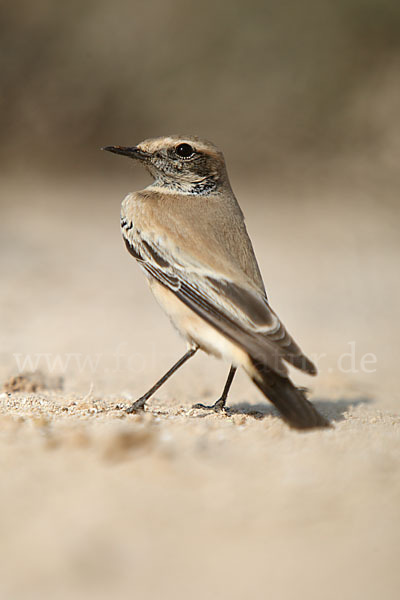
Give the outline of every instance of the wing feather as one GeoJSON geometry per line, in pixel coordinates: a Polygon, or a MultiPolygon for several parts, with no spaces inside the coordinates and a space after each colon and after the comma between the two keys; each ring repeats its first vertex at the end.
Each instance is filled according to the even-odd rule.
{"type": "Polygon", "coordinates": [[[258,291],[232,281],[222,276],[218,278],[210,275],[210,270],[186,260],[171,255],[171,250],[163,247],[161,243],[139,235],[133,236],[124,229],[123,234],[127,249],[138,261],[145,272],[170,290],[187,306],[221,333],[247,351],[253,357],[265,362],[271,368],[282,375],[287,375],[287,370],[282,359],[311,374],[316,374],[316,369],[312,362],[303,354],[269,305],[267,299],[258,291]]]}

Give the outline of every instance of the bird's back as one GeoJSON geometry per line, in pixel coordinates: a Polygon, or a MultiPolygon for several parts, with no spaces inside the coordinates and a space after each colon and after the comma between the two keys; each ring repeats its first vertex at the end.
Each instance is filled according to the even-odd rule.
{"type": "Polygon", "coordinates": [[[193,196],[180,194],[158,193],[150,189],[128,195],[123,204],[122,211],[134,224],[135,228],[149,233],[155,232],[164,234],[164,244],[173,242],[186,257],[215,272],[217,271],[240,284],[249,285],[265,296],[265,291],[263,282],[251,242],[246,229],[243,214],[233,194],[227,195],[193,196]]]}

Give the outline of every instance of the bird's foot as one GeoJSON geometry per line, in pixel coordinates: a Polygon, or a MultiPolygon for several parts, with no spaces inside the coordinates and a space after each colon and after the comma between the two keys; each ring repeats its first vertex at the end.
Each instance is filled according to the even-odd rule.
{"type": "Polygon", "coordinates": [[[194,404],[192,407],[194,409],[201,409],[212,410],[215,412],[225,412],[227,409],[225,405],[226,401],[227,400],[223,398],[219,398],[213,405],[205,405],[201,403],[194,404]]]}
{"type": "Polygon", "coordinates": [[[147,398],[143,397],[141,397],[136,401],[129,407],[124,411],[128,414],[132,414],[144,411],[144,409],[147,398]]]}

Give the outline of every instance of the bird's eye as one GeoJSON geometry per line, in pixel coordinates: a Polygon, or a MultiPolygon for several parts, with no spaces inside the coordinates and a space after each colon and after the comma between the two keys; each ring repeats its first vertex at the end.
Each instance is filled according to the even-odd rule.
{"type": "Polygon", "coordinates": [[[182,158],[187,158],[191,157],[194,153],[195,152],[192,146],[186,143],[182,143],[177,146],[176,145],[175,151],[178,156],[182,158]]]}

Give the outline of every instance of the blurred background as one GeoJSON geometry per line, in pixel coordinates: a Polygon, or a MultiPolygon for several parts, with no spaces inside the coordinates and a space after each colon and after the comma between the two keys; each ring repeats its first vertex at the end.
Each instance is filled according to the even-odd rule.
{"type": "MultiPolygon", "coordinates": [[[[126,324],[147,294],[138,270],[124,250],[118,229],[119,203],[126,193],[149,183],[148,175],[130,160],[100,152],[100,147],[109,144],[133,145],[145,138],[173,133],[193,134],[210,139],[224,151],[233,186],[242,205],[271,298],[283,320],[308,341],[317,355],[321,348],[317,317],[326,328],[330,312],[329,350],[357,338],[372,353],[380,346],[385,353],[396,335],[391,317],[399,301],[396,273],[398,250],[400,118],[400,4],[390,0],[355,0],[287,2],[243,1],[191,3],[183,0],[58,2],[21,0],[17,3],[0,3],[1,87],[0,107],[2,186],[0,201],[3,288],[2,367],[13,368],[15,352],[74,350],[103,352],[118,345],[115,332],[121,332],[113,306],[126,307],[126,324]],[[105,310],[110,315],[100,330],[98,323],[105,310]]],[[[144,354],[152,334],[164,326],[157,322],[142,338],[144,354]]]]}
{"type": "Polygon", "coordinates": [[[49,0],[0,3],[1,82],[0,121],[3,142],[0,151],[3,168],[71,173],[123,171],[117,162],[106,163],[97,150],[102,144],[132,144],[149,137],[172,133],[188,133],[210,138],[223,148],[232,167],[246,172],[291,167],[334,158],[396,171],[400,144],[399,103],[400,79],[400,4],[392,0],[316,0],[273,2],[262,0],[234,0],[227,2],[170,0],[132,1],[76,0],[66,3],[49,0]]]}
{"type": "Polygon", "coordinates": [[[0,596],[5,599],[122,598],[231,598],[272,596],[283,600],[308,599],[397,600],[399,587],[400,500],[398,351],[399,317],[400,2],[392,0],[230,0],[225,2],[176,0],[21,0],[9,2],[0,1],[0,383],[10,385],[0,396],[1,537],[0,596]],[[134,145],[145,138],[173,133],[192,134],[210,139],[224,151],[234,191],[243,209],[272,306],[306,353],[318,363],[319,375],[314,380],[293,372],[294,382],[309,387],[311,400],[336,424],[332,431],[300,435],[287,428],[242,373],[235,380],[229,403],[237,413],[232,416],[196,415],[189,409],[194,402],[214,402],[222,389],[228,367],[204,355],[197,357],[158,391],[144,417],[125,415],[121,408],[143,394],[181,355],[185,347],[149,294],[143,275],[124,247],[119,230],[119,207],[123,196],[148,184],[149,176],[131,160],[99,151],[106,144],[134,145]],[[12,376],[37,369],[63,380],[63,389],[18,389],[12,376]]]}

